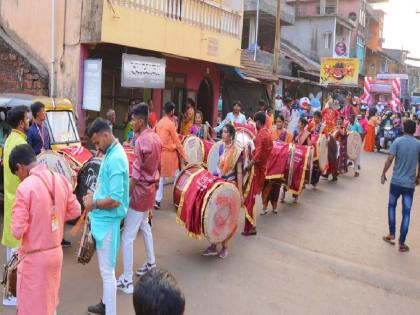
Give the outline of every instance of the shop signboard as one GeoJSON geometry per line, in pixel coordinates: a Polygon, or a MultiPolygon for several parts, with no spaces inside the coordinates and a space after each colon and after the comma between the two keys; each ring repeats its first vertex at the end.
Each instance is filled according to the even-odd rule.
{"type": "Polygon", "coordinates": [[[99,112],[101,109],[101,97],[102,75],[102,59],[86,59],[84,62],[84,70],[83,93],[83,103],[82,108],[86,110],[90,110],[99,112]]]}
{"type": "Polygon", "coordinates": [[[320,75],[320,85],[346,86],[358,86],[359,60],[356,58],[324,58],[321,60],[320,75]]]}
{"type": "Polygon", "coordinates": [[[122,54],[122,63],[121,86],[128,88],[150,88],[163,89],[165,86],[165,82],[166,60],[158,58],[127,54],[122,54]]]}

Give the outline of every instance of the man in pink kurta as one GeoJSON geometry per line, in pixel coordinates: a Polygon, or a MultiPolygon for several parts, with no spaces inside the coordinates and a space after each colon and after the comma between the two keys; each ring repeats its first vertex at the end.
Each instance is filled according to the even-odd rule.
{"type": "Polygon", "coordinates": [[[19,256],[22,260],[18,266],[17,287],[17,296],[18,300],[17,315],[53,315],[59,303],[59,291],[63,258],[61,243],[63,236],[65,222],[81,215],[81,207],[74,194],[71,185],[64,176],[50,171],[43,165],[37,164],[35,154],[32,148],[26,144],[22,144],[13,149],[10,156],[9,163],[11,171],[20,178],[21,182],[16,192],[16,198],[12,210],[12,232],[15,238],[23,241],[19,251],[19,256]]]}
{"type": "Polygon", "coordinates": [[[179,160],[178,155],[186,160],[185,152],[178,136],[175,125],[172,120],[175,110],[175,104],[171,102],[167,102],[164,109],[165,115],[157,124],[155,129],[162,143],[161,162],[161,176],[159,184],[159,188],[156,195],[156,201],[155,208],[160,209],[160,203],[163,198],[163,192],[164,178],[177,176],[179,167],[179,160]]]}
{"type": "Polygon", "coordinates": [[[134,150],[135,156],[132,175],[130,179],[130,201],[121,240],[124,270],[117,283],[117,288],[123,292],[129,294],[133,293],[133,244],[140,229],[143,236],[147,259],[143,266],[136,271],[137,275],[141,276],[152,269],[156,266],[153,243],[153,238],[151,228],[148,221],[148,213],[153,208],[155,201],[156,189],[156,185],[159,181],[159,177],[161,150],[161,144],[158,135],[149,128],[147,128],[149,112],[148,111],[148,105],[143,103],[134,107],[132,111],[132,125],[135,132],[139,134],[134,150]]]}

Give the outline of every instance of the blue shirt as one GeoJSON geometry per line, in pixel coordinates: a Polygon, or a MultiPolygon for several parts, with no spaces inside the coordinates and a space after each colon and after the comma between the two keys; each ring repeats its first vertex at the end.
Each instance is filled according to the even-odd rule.
{"type": "Polygon", "coordinates": [[[220,125],[213,129],[218,133],[223,129],[223,127],[227,124],[233,122],[241,124],[247,124],[246,116],[241,113],[237,116],[234,115],[233,112],[229,112],[226,117],[221,123],[220,125]]]}
{"type": "Polygon", "coordinates": [[[34,150],[36,155],[37,155],[41,152],[42,148],[45,150],[49,150],[51,149],[49,132],[47,127],[43,124],[39,125],[37,125],[34,121],[29,128],[27,132],[27,142],[34,150]]]}
{"type": "Polygon", "coordinates": [[[394,141],[390,148],[389,153],[395,157],[395,161],[392,179],[391,182],[392,184],[406,188],[414,189],[418,165],[420,162],[420,142],[412,136],[404,135],[394,141]]]}
{"type": "Polygon", "coordinates": [[[112,255],[110,258],[114,266],[115,266],[118,249],[120,233],[120,222],[126,215],[129,202],[129,177],[128,162],[126,154],[122,146],[116,141],[108,148],[102,161],[98,177],[96,190],[93,198],[94,200],[111,198],[115,201],[119,202],[119,206],[113,209],[94,209],[89,213],[89,217],[91,224],[91,230],[99,249],[104,239],[108,232],[112,231],[112,255]]]}
{"type": "Polygon", "coordinates": [[[348,131],[355,132],[359,133],[361,136],[364,132],[363,133],[363,129],[359,123],[358,122],[354,122],[354,123],[349,125],[348,127],[348,131]]]}

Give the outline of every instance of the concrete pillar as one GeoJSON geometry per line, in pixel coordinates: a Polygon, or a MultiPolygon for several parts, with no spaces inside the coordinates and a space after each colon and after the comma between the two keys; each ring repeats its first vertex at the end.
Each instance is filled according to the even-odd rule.
{"type": "Polygon", "coordinates": [[[256,17],[250,17],[249,22],[249,36],[248,47],[250,47],[254,42],[255,44],[256,38],[256,17]]]}
{"type": "Polygon", "coordinates": [[[320,0],[320,15],[325,15],[326,13],[326,0],[320,0]]]}

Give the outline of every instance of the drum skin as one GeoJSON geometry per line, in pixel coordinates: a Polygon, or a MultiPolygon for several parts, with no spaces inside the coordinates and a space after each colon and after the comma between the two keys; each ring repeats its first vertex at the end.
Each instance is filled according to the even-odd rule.
{"type": "Polygon", "coordinates": [[[88,192],[93,193],[96,189],[97,182],[99,174],[100,165],[103,159],[94,157],[84,164],[79,173],[77,178],[78,184],[75,191],[78,200],[83,207],[83,198],[88,192]]]}
{"type": "Polygon", "coordinates": [[[77,183],[73,175],[73,171],[69,160],[68,160],[60,154],[53,151],[45,151],[47,152],[40,153],[37,157],[38,163],[42,163],[46,165],[46,167],[50,170],[58,173],[64,175],[71,184],[75,188],[77,183]]]}
{"type": "Polygon", "coordinates": [[[181,171],[178,177],[175,182],[173,193],[173,200],[176,207],[177,209],[179,204],[181,197],[182,192],[187,190],[188,188],[189,181],[190,177],[201,172],[206,170],[199,165],[190,165],[181,171]]]}
{"type": "Polygon", "coordinates": [[[349,159],[355,162],[361,153],[362,145],[362,139],[359,133],[355,132],[350,132],[348,136],[347,143],[347,154],[349,159]]]}
{"type": "Polygon", "coordinates": [[[196,136],[192,135],[188,135],[190,136],[185,137],[182,143],[187,160],[188,165],[189,164],[200,164],[204,162],[205,158],[205,154],[204,145],[200,138],[196,136]]]}
{"type": "Polygon", "coordinates": [[[307,164],[305,172],[305,184],[311,184],[313,170],[314,154],[314,148],[315,147],[311,146],[307,164]]]}
{"type": "Polygon", "coordinates": [[[317,145],[317,151],[319,163],[319,166],[321,173],[325,173],[328,169],[328,164],[329,166],[328,159],[328,139],[326,135],[322,134],[319,138],[317,145]]]}
{"type": "Polygon", "coordinates": [[[219,243],[229,238],[236,228],[239,216],[241,205],[240,193],[236,186],[230,183],[223,182],[215,184],[206,194],[202,207],[202,228],[204,236],[212,243],[219,243]]]}
{"type": "Polygon", "coordinates": [[[215,143],[214,143],[209,152],[207,160],[207,167],[210,173],[211,172],[213,174],[217,174],[218,170],[219,155],[219,151],[220,147],[223,143],[223,141],[219,141],[215,143]]]}

